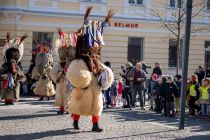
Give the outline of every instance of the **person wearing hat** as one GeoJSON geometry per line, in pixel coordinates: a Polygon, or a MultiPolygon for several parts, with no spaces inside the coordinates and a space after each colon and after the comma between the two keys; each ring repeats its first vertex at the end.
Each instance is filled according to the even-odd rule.
{"type": "Polygon", "coordinates": [[[37,47],[37,51],[36,52],[32,52],[36,54],[35,62],[35,66],[32,71],[31,79],[35,80],[37,82],[35,82],[33,90],[34,94],[40,96],[40,99],[38,100],[42,101],[46,96],[49,101],[51,99],[49,98],[55,95],[55,89],[52,81],[49,75],[51,70],[52,70],[53,59],[52,55],[50,51],[51,47],[50,44],[45,42],[41,43],[36,42],[37,47]]]}
{"type": "Polygon", "coordinates": [[[124,88],[122,98],[125,98],[126,100],[126,105],[125,103],[123,107],[126,108],[130,108],[131,110],[132,102],[132,92],[131,90],[129,77],[131,70],[135,67],[133,67],[132,63],[128,62],[125,63],[125,68],[124,73],[125,74],[121,75],[125,80],[125,90],[124,88]]]}
{"type": "MultiPolygon", "coordinates": [[[[67,44],[63,44],[61,40],[61,38],[64,36],[61,36],[66,34],[61,31],[61,27],[57,29],[60,36],[60,38],[56,40],[56,42],[54,48],[55,51],[59,58],[59,62],[54,66],[50,72],[50,77],[56,85],[55,105],[55,106],[59,106],[59,111],[57,111],[57,114],[62,115],[65,113],[69,114],[68,113],[65,108],[70,100],[71,86],[68,86],[69,83],[66,77],[66,72],[69,65],[75,58],[75,50],[76,52],[75,46],[73,46],[69,45],[74,43],[67,44]]],[[[64,38],[66,38],[65,36],[64,38]]]]}
{"type": "Polygon", "coordinates": [[[187,95],[189,99],[189,115],[195,116],[195,108],[198,111],[200,111],[200,107],[196,104],[196,102],[199,98],[200,96],[199,85],[198,78],[196,74],[192,74],[190,80],[187,92],[187,95]]]}
{"type": "Polygon", "coordinates": [[[84,21],[84,25],[80,33],[77,38],[75,58],[70,64],[66,73],[66,77],[70,82],[71,86],[73,87],[71,93],[70,101],[67,107],[68,112],[72,114],[71,116],[73,120],[73,126],[76,130],[80,129],[79,126],[79,122],[80,116],[92,116],[92,125],[93,123],[92,131],[97,132],[101,132],[104,130],[99,127],[99,120],[103,109],[103,105],[102,90],[108,89],[111,85],[114,79],[114,76],[112,70],[100,62],[100,54],[101,48],[104,44],[102,36],[103,31],[103,27],[108,23],[113,14],[113,10],[109,10],[108,14],[104,22],[101,23],[101,26],[95,28],[95,26],[100,22],[88,20],[87,18],[91,11],[92,7],[88,7],[85,16],[84,21]],[[94,23],[98,23],[93,25],[94,26],[94,30],[90,29],[90,24],[94,23]]]}
{"type": "Polygon", "coordinates": [[[10,33],[7,33],[7,38],[6,43],[3,50],[3,54],[5,62],[2,65],[0,69],[0,75],[1,87],[2,99],[6,100],[5,101],[5,105],[13,105],[15,100],[18,99],[18,96],[20,92],[20,82],[22,82],[26,80],[26,78],[24,74],[18,64],[20,61],[23,55],[24,51],[24,40],[27,36],[26,34],[19,38],[10,39],[10,33]]]}

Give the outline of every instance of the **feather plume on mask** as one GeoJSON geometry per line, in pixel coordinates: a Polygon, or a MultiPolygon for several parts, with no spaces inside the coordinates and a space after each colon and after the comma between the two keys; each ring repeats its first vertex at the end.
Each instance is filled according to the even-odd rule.
{"type": "Polygon", "coordinates": [[[23,41],[27,38],[27,34],[25,34],[19,38],[17,38],[11,39],[10,34],[11,33],[7,33],[6,38],[6,42],[4,46],[3,52],[3,56],[5,56],[8,49],[13,48],[14,48],[18,49],[20,56],[18,60],[19,61],[20,61],[24,53],[24,43],[23,41]]]}

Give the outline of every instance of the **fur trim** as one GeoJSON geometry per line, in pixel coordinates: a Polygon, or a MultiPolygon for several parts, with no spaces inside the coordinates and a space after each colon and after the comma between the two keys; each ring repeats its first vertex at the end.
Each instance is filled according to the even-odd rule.
{"type": "Polygon", "coordinates": [[[24,53],[24,46],[23,42],[19,45],[18,49],[20,54],[20,57],[18,61],[20,61],[24,53]]]}
{"type": "Polygon", "coordinates": [[[84,61],[80,59],[75,59],[77,60],[72,61],[67,72],[66,78],[69,80],[74,87],[71,93],[71,97],[69,102],[68,105],[68,111],[74,114],[77,114],[87,116],[93,115],[98,116],[100,116],[102,112],[103,106],[102,94],[97,82],[97,78],[89,72],[89,71],[84,61]]]}
{"type": "Polygon", "coordinates": [[[54,50],[56,53],[57,54],[58,54],[58,50],[60,46],[60,39],[56,39],[55,45],[54,46],[54,50]]]}
{"type": "Polygon", "coordinates": [[[61,66],[58,64],[56,65],[51,69],[50,74],[49,74],[51,79],[52,79],[54,83],[56,83],[58,82],[56,81],[61,78],[60,74],[60,73],[62,70],[61,66]],[[59,77],[60,77],[60,78],[59,78],[59,77]]]}
{"type": "Polygon", "coordinates": [[[73,61],[72,61],[67,71],[66,76],[67,78],[74,87],[79,88],[84,88],[88,87],[92,79],[92,75],[90,71],[89,72],[88,68],[83,60],[77,59],[73,61]]]}
{"type": "Polygon", "coordinates": [[[31,79],[36,80],[36,81],[39,80],[39,79],[41,75],[38,70],[37,66],[35,66],[32,71],[31,79]]]}
{"type": "Polygon", "coordinates": [[[73,88],[72,92],[71,93],[71,98],[67,108],[69,112],[74,113],[72,114],[77,114],[87,116],[93,115],[96,116],[100,116],[102,112],[103,108],[103,100],[101,91],[98,86],[97,83],[95,76],[92,75],[92,79],[93,79],[90,84],[88,88],[87,89],[73,88]]]}
{"type": "Polygon", "coordinates": [[[56,83],[56,89],[55,104],[57,106],[66,106],[69,100],[70,100],[70,96],[71,92],[70,91],[67,87],[66,85],[67,81],[64,77],[62,77],[59,82],[60,83],[56,83]]]}
{"type": "Polygon", "coordinates": [[[60,39],[57,39],[54,46],[54,50],[57,55],[57,57],[58,57],[60,61],[73,61],[75,58],[75,54],[76,50],[75,47],[70,46],[66,47],[60,47],[60,39]]]}
{"type": "Polygon", "coordinates": [[[56,91],[55,93],[55,89],[54,86],[52,82],[49,78],[48,76],[46,79],[43,79],[41,78],[36,82],[34,90],[33,90],[35,95],[44,96],[49,96],[47,97],[55,95],[56,91]]]}

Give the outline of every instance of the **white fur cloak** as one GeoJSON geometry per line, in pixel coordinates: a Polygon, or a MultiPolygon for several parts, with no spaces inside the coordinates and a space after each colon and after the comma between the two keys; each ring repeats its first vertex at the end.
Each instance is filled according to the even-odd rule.
{"type": "MultiPolygon", "coordinates": [[[[77,59],[73,61],[72,61],[67,71],[66,77],[70,82],[73,87],[73,89],[71,93],[71,97],[70,101],[68,105],[68,110],[70,113],[79,115],[88,116],[92,115],[96,116],[100,116],[102,112],[103,106],[103,102],[102,93],[100,88],[98,85],[97,81],[97,77],[95,76],[89,71],[87,66],[85,62],[81,59],[77,59]]],[[[106,67],[106,69],[109,69],[109,82],[107,86],[107,88],[112,84],[113,78],[113,74],[112,70],[106,67]]]]}
{"type": "Polygon", "coordinates": [[[39,79],[35,84],[35,88],[33,90],[34,94],[37,95],[41,96],[46,97],[54,96],[56,92],[55,91],[54,86],[51,79],[50,80],[49,76],[46,76],[46,77],[44,80],[41,76],[39,79]]]}
{"type": "Polygon", "coordinates": [[[66,106],[68,101],[69,101],[70,95],[71,90],[69,88],[68,90],[67,83],[68,82],[67,79],[66,80],[65,76],[62,72],[62,66],[61,68],[60,64],[58,64],[54,66],[50,72],[50,78],[54,81],[52,82],[56,83],[56,88],[55,105],[58,106],[66,106]]]}

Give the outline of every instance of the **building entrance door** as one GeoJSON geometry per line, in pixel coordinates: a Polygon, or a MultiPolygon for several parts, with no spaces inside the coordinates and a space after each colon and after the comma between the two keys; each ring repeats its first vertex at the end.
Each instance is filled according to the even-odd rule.
{"type": "Polygon", "coordinates": [[[134,65],[138,62],[142,60],[143,60],[143,38],[133,37],[129,37],[128,40],[128,61],[132,63],[134,65]]]}

